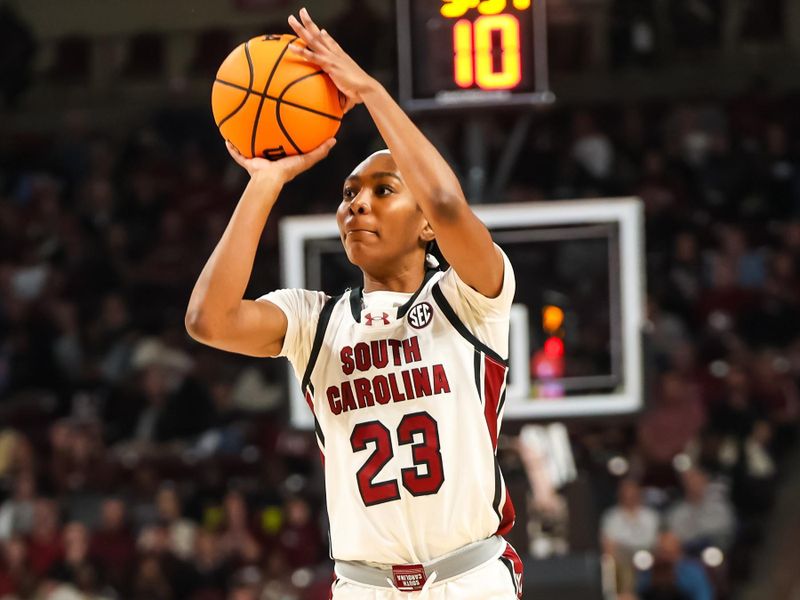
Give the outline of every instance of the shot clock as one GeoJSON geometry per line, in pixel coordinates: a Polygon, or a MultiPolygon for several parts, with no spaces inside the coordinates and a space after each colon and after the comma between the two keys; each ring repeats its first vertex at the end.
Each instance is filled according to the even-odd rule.
{"type": "Polygon", "coordinates": [[[400,79],[400,100],[408,110],[430,110],[472,107],[510,107],[552,102],[553,96],[548,87],[545,0],[397,0],[400,79]]]}

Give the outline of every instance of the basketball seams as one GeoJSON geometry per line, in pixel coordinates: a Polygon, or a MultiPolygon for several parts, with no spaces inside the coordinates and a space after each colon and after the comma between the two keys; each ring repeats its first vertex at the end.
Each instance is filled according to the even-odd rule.
{"type": "Polygon", "coordinates": [[[303,152],[300,148],[294,141],[285,127],[282,121],[280,114],[280,107],[281,103],[279,99],[275,103],[275,114],[277,123],[281,131],[292,146],[296,150],[298,154],[303,154],[303,152]]]}
{"type": "Polygon", "coordinates": [[[303,152],[290,136],[283,124],[280,113],[280,107],[283,102],[283,97],[291,87],[301,82],[302,81],[318,75],[324,74],[324,70],[319,70],[312,73],[301,76],[285,86],[281,93],[276,100],[275,109],[277,122],[281,130],[298,153],[303,153],[303,152]]]}
{"type": "MultiPolygon", "coordinates": [[[[217,125],[218,129],[220,127],[243,108],[247,101],[252,90],[254,79],[254,68],[249,49],[249,41],[244,43],[244,50],[249,69],[249,80],[244,97],[239,105],[229,114],[220,121],[217,125]]],[[[216,81],[222,83],[222,80],[216,78],[216,81]]]]}
{"type": "Polygon", "coordinates": [[[279,65],[286,53],[290,44],[294,42],[298,38],[294,35],[283,48],[277,59],[274,63],[267,79],[259,104],[254,121],[252,134],[251,137],[251,156],[255,157],[255,143],[259,120],[268,89],[276,71],[279,65]]]}
{"type": "MultiPolygon", "coordinates": [[[[283,99],[281,99],[281,103],[285,104],[294,108],[300,109],[332,120],[341,122],[343,118],[317,110],[307,106],[283,99]]],[[[214,82],[243,91],[249,91],[250,94],[262,97],[268,100],[277,101],[279,98],[268,94],[262,94],[251,89],[248,89],[241,85],[217,78],[214,82]]]]}

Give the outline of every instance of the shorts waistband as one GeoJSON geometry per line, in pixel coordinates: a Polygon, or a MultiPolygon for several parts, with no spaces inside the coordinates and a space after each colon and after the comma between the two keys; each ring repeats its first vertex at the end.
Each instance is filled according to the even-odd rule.
{"type": "MultiPolygon", "coordinates": [[[[500,556],[505,549],[506,543],[502,537],[495,536],[469,544],[445,556],[422,564],[428,578],[435,570],[437,582],[456,577],[500,556]]],[[[361,584],[384,588],[392,588],[390,581],[392,577],[392,567],[397,565],[389,565],[385,568],[379,568],[367,565],[361,562],[336,560],[334,568],[336,575],[344,579],[348,579],[361,584]]]]}

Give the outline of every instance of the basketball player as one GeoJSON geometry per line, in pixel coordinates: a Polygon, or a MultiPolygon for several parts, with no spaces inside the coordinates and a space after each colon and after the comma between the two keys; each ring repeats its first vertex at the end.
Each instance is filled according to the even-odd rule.
{"type": "Polygon", "coordinates": [[[291,49],[323,68],[346,97],[348,108],[363,102],[389,148],[368,157],[346,178],[336,216],[346,255],[363,272],[363,286],[330,298],[322,292],[296,289],[274,291],[254,301],[243,300],[262,230],[284,184],[325,157],[335,141],[329,140],[308,154],[270,162],[262,158],[245,159],[229,144],[232,158],[249,172],[250,180],[221,239],[196,282],[186,315],[187,330],[196,340],[221,349],[254,356],[286,356],[291,362],[315,421],[316,436],[324,465],[332,558],[336,560],[332,599],[512,600],[521,597],[522,561],[501,536],[513,526],[514,510],[495,457],[505,395],[510,309],[516,285],[511,265],[467,203],[453,171],[382,86],[359,67],[324,30],[318,28],[305,10],[288,22],[307,47],[291,49]],[[445,272],[433,268],[425,249],[435,240],[450,266],[445,272]]]}

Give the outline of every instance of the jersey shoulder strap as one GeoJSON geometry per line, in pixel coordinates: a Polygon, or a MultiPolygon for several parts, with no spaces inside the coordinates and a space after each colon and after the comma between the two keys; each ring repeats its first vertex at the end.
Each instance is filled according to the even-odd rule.
{"type": "Polygon", "coordinates": [[[446,298],[438,281],[431,287],[431,292],[435,302],[441,310],[454,329],[477,350],[491,357],[498,362],[504,365],[508,366],[508,361],[502,357],[494,350],[477,338],[467,327],[461,320],[446,298]]]}
{"type": "Polygon", "coordinates": [[[313,345],[301,384],[301,388],[305,394],[307,388],[310,383],[310,377],[318,357],[330,319],[332,313],[335,306],[344,294],[338,296],[329,298],[324,305],[320,313],[315,334],[313,345]]]}

